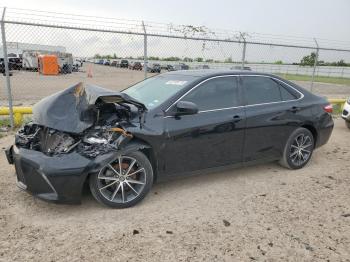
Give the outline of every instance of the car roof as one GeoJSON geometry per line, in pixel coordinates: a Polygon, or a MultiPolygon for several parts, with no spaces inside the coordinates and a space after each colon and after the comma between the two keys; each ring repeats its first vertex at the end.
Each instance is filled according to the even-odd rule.
{"type": "Polygon", "coordinates": [[[197,70],[185,70],[173,71],[165,73],[163,74],[174,75],[184,75],[198,77],[210,77],[224,75],[255,75],[272,76],[277,77],[275,76],[270,74],[244,70],[235,70],[209,69],[201,69],[197,70]]]}
{"type": "Polygon", "coordinates": [[[197,79],[196,80],[197,82],[202,81],[208,78],[217,76],[232,75],[252,75],[263,76],[272,77],[280,80],[289,85],[294,87],[295,88],[299,91],[304,93],[307,92],[305,89],[288,80],[282,78],[277,75],[247,70],[241,70],[231,69],[233,70],[225,69],[198,69],[196,70],[186,70],[172,71],[161,74],[162,75],[167,75],[172,76],[170,75],[183,76],[192,76],[197,79]]]}

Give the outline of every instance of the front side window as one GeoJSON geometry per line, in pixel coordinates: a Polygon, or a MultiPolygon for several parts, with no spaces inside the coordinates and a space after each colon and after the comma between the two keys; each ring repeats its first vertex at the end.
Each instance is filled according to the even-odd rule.
{"type": "Polygon", "coordinates": [[[219,77],[208,80],[197,87],[188,94],[181,100],[195,103],[198,107],[199,111],[213,110],[218,109],[234,107],[239,105],[238,94],[238,86],[237,77],[233,77],[219,77]]]}
{"type": "Polygon", "coordinates": [[[284,87],[276,81],[268,77],[252,76],[242,76],[242,82],[244,93],[245,100],[248,106],[249,105],[268,103],[292,100],[297,98],[292,94],[284,87]]]}

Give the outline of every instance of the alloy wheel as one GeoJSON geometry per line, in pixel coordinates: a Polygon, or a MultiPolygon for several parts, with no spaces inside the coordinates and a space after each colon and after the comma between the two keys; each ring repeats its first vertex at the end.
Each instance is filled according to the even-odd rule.
{"type": "Polygon", "coordinates": [[[126,203],[131,201],[137,197],[143,190],[145,186],[146,182],[146,173],[145,169],[135,158],[127,156],[119,156],[116,160],[110,163],[101,169],[97,177],[97,183],[98,189],[103,197],[107,200],[116,203],[126,203]]]}
{"type": "Polygon", "coordinates": [[[307,162],[311,155],[313,147],[312,139],[308,135],[304,134],[298,134],[300,135],[296,136],[291,145],[290,150],[290,154],[289,156],[294,165],[299,166],[303,165],[306,161],[307,162]]]}

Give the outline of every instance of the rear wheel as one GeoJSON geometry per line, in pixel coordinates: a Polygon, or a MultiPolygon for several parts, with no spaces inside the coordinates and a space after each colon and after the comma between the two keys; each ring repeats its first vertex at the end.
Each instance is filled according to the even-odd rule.
{"type": "Polygon", "coordinates": [[[289,138],[285,146],[282,159],[280,160],[280,164],[285,167],[291,169],[299,169],[303,167],[307,164],[311,157],[313,152],[314,146],[314,139],[312,133],[307,129],[303,128],[299,128],[293,132],[289,138]]]}
{"type": "Polygon", "coordinates": [[[143,199],[150,190],[153,183],[153,172],[152,167],[147,157],[142,152],[134,152],[127,155],[121,156],[117,159],[109,163],[98,172],[90,175],[89,183],[92,194],[97,201],[112,208],[124,208],[133,206],[143,199]]]}

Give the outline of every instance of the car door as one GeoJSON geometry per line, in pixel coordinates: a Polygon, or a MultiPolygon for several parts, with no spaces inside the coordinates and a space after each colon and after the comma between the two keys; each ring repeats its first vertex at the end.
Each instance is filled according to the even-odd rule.
{"type": "Polygon", "coordinates": [[[165,118],[165,130],[167,137],[164,150],[164,169],[166,174],[170,175],[241,162],[243,145],[245,120],[244,111],[241,105],[241,97],[238,82],[238,77],[234,76],[221,76],[208,79],[198,85],[177,101],[186,101],[195,103],[198,107],[198,113],[191,115],[185,115],[177,117],[172,116],[172,112],[176,109],[176,103],[171,108],[165,118]]]}
{"type": "Polygon", "coordinates": [[[256,76],[242,75],[240,79],[243,95],[245,101],[246,129],[243,161],[250,161],[264,159],[278,159],[281,157],[286,141],[299,122],[298,109],[298,94],[291,87],[277,79],[266,76],[256,76]]]}

